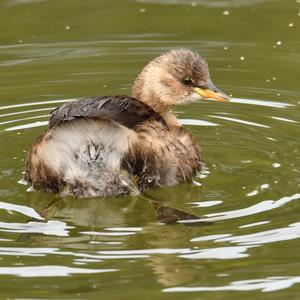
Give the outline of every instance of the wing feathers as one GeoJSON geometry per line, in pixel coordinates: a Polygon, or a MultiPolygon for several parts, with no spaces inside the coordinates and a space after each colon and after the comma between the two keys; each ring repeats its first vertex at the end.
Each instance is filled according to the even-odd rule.
{"type": "Polygon", "coordinates": [[[144,103],[139,101],[136,99],[125,96],[102,96],[100,97],[93,97],[83,98],[76,101],[66,103],[60,107],[57,108],[51,112],[49,128],[52,128],[60,124],[60,123],[73,120],[77,118],[97,118],[105,120],[112,120],[131,129],[136,129],[137,126],[149,120],[155,120],[161,122],[165,127],[166,124],[163,118],[149,106],[144,103]]]}

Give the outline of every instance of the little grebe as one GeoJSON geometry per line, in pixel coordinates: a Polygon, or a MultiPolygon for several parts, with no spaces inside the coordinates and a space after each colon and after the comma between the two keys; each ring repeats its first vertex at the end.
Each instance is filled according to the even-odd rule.
{"type": "Polygon", "coordinates": [[[228,96],[216,88],[210,79],[208,65],[197,53],[184,49],[170,51],[152,60],[142,71],[135,81],[133,88],[133,97],[123,96],[111,96],[89,97],[66,103],[51,112],[49,128],[42,134],[31,148],[28,155],[26,164],[25,179],[36,188],[49,192],[58,193],[63,196],[71,195],[77,197],[103,197],[124,195],[154,187],[163,186],[173,186],[183,182],[191,181],[192,177],[200,170],[203,164],[201,153],[196,142],[191,134],[181,126],[171,109],[177,104],[188,103],[202,99],[229,100],[228,96]]]}

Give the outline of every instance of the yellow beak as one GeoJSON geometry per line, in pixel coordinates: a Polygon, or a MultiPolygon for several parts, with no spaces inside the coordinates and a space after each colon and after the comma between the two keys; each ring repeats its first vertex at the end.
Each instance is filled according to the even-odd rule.
{"type": "Polygon", "coordinates": [[[220,101],[228,101],[230,100],[229,96],[228,96],[222,92],[216,92],[209,89],[203,89],[195,86],[194,91],[198,94],[203,98],[206,99],[212,99],[220,101]]]}

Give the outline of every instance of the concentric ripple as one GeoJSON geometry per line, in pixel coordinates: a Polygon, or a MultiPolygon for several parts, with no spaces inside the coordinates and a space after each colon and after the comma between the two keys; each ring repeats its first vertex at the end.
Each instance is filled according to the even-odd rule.
{"type": "Polygon", "coordinates": [[[260,299],[298,299],[300,291],[300,219],[300,159],[299,150],[300,110],[299,77],[300,61],[299,24],[299,1],[259,0],[188,0],[72,1],[6,0],[0,4],[0,138],[1,142],[0,153],[0,281],[1,299],[131,299],[142,298],[163,300],[172,299],[260,299]],[[232,95],[231,103],[204,101],[174,108],[175,112],[183,125],[194,135],[202,150],[206,168],[189,184],[149,191],[140,196],[109,199],[82,199],[64,198],[35,191],[22,180],[26,155],[30,146],[47,127],[50,112],[59,105],[89,95],[130,94],[131,84],[143,66],[154,57],[172,48],[189,48],[199,52],[209,63],[212,79],[219,88],[232,95]]]}
{"type": "MultiPolygon", "coordinates": [[[[230,112],[220,110],[220,106],[212,113],[209,101],[197,104],[202,110],[201,117],[195,117],[192,109],[184,111],[185,107],[176,109],[182,123],[202,139],[208,167],[208,171],[197,180],[198,184],[183,189],[179,187],[168,191],[156,191],[159,197],[169,205],[191,212],[200,218],[189,220],[179,220],[177,227],[165,227],[155,220],[152,207],[149,211],[151,198],[113,200],[59,201],[37,192],[29,192],[30,205],[22,205],[1,201],[0,209],[8,214],[0,224],[1,241],[7,245],[0,248],[1,258],[12,256],[25,257],[54,257],[57,265],[20,266],[0,267],[0,274],[12,275],[21,277],[66,276],[73,274],[96,274],[104,272],[120,271],[119,266],[115,268],[107,268],[107,261],[111,267],[115,261],[133,262],[148,261],[158,277],[158,281],[167,285],[177,285],[189,278],[197,276],[191,262],[204,261],[237,261],[253,258],[256,265],[254,250],[283,242],[288,243],[299,239],[300,233],[295,203],[299,201],[300,195],[297,191],[298,180],[294,174],[299,173],[299,166],[287,155],[283,157],[280,143],[276,142],[282,139],[289,139],[288,135],[281,137],[274,131],[280,121],[287,126],[299,126],[290,114],[295,108],[294,104],[276,101],[233,98],[230,112]],[[183,274],[181,279],[164,271],[166,260],[178,265],[183,274]],[[289,170],[289,180],[295,180],[283,185],[295,187],[286,189],[280,184],[283,179],[281,169],[289,170]],[[239,141],[231,138],[242,127],[246,129],[239,141]],[[228,178],[223,185],[215,186],[220,173],[228,178]],[[71,265],[93,266],[97,264],[97,268],[78,268],[71,265]],[[242,116],[237,112],[250,109],[249,115],[242,116]],[[230,155],[221,159],[221,155],[228,147],[230,155]],[[155,239],[161,234],[167,234],[170,239],[155,239]],[[290,213],[289,220],[280,218],[281,214],[290,213]],[[25,243],[33,245],[38,242],[39,247],[19,246],[25,243]],[[144,214],[142,219],[133,219],[133,215],[144,214]],[[70,266],[63,265],[64,257],[68,258],[70,266]],[[295,211],[288,213],[291,207],[295,207],[295,211]],[[169,192],[172,197],[171,201],[167,199],[169,192]],[[217,140],[219,149],[214,148],[217,140]],[[183,203],[181,197],[184,193],[185,199],[183,203]],[[19,242],[14,244],[16,237],[19,242]],[[282,194],[280,198],[273,197],[282,194]]],[[[36,101],[19,104],[13,104],[0,107],[0,134],[23,135],[29,145],[33,136],[37,136],[47,124],[48,113],[59,104],[76,99],[36,101]]],[[[227,285],[204,286],[183,286],[164,288],[163,292],[246,291],[256,290],[271,291],[287,288],[299,282],[298,277],[279,272],[278,276],[267,276],[263,279],[229,280],[227,285]]],[[[19,184],[19,190],[26,193],[26,186],[19,184]]],[[[121,269],[128,268],[123,262],[121,269]]],[[[25,152],[19,156],[23,161],[25,152]]],[[[235,274],[226,274],[227,277],[235,274]]]]}

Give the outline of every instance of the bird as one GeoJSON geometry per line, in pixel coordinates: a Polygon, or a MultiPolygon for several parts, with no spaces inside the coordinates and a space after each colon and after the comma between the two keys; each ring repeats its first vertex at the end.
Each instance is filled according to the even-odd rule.
{"type": "Polygon", "coordinates": [[[140,194],[151,188],[176,186],[181,183],[192,182],[192,178],[203,168],[204,163],[200,147],[191,133],[181,125],[172,109],[177,105],[190,103],[205,99],[228,101],[229,97],[215,86],[211,80],[207,61],[196,52],[188,49],[179,48],[168,51],[151,60],[143,69],[134,82],[132,89],[132,96],[120,95],[87,97],[68,102],[50,112],[49,126],[38,138],[28,151],[26,162],[24,179],[35,189],[50,193],[58,194],[63,197],[71,196],[77,198],[112,197],[140,194]]]}

